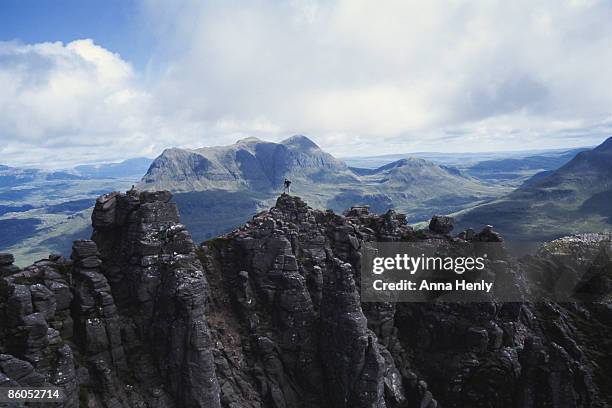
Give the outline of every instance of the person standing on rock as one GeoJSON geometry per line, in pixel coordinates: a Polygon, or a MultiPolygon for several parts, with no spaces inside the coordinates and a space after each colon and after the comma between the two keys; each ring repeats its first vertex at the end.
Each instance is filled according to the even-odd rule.
{"type": "Polygon", "coordinates": [[[288,194],[290,191],[291,180],[285,178],[284,183],[284,190],[283,192],[288,194]]]}

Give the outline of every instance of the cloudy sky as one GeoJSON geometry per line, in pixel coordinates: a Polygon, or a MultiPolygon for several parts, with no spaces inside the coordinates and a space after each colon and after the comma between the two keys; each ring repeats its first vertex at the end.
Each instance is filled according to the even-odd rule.
{"type": "Polygon", "coordinates": [[[248,135],[277,141],[293,134],[306,134],[325,149],[339,156],[348,156],[423,151],[474,151],[517,150],[595,145],[612,133],[612,1],[597,1],[361,1],[127,1],[117,0],[67,1],[3,0],[0,4],[0,164],[55,167],[144,156],[154,157],[168,146],[194,147],[228,144],[248,135]]]}

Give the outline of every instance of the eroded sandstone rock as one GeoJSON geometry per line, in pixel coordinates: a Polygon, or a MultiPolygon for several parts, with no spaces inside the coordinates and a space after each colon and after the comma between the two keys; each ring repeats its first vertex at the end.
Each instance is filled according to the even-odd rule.
{"type": "Polygon", "coordinates": [[[13,256],[0,253],[0,385],[27,386],[54,385],[65,388],[68,398],[63,406],[130,407],[337,408],[348,407],[604,407],[611,401],[606,355],[612,347],[612,319],[608,291],[612,261],[607,238],[590,236],[565,238],[543,246],[538,254],[518,260],[504,255],[501,237],[489,227],[478,233],[468,230],[452,238],[452,220],[435,216],[427,230],[416,230],[406,225],[406,217],[391,210],[379,216],[362,207],[353,207],[341,215],[312,209],[298,197],[282,194],[273,208],[260,213],[239,229],[195,247],[168,192],[131,192],[100,196],[92,215],[93,239],[75,241],[70,259],[54,255],[22,270],[13,265],[13,256]],[[529,273],[541,281],[555,283],[563,273],[574,277],[580,296],[596,296],[596,302],[560,303],[544,297],[540,303],[502,303],[493,298],[481,303],[361,303],[360,295],[361,250],[368,241],[410,241],[442,246],[459,242],[499,242],[500,255],[491,272],[508,271],[509,283],[527,291],[521,278],[529,273]]]}

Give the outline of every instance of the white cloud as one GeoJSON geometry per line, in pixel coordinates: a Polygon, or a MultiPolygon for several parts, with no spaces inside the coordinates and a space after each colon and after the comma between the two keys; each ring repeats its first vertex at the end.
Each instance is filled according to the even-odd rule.
{"type": "Polygon", "coordinates": [[[116,156],[118,151],[135,154],[143,148],[143,138],[138,133],[142,131],[143,113],[150,96],[135,85],[135,75],[130,65],[118,56],[96,45],[90,40],[81,40],[65,44],[57,42],[26,45],[15,43],[0,43],[0,87],[3,91],[0,95],[0,134],[2,141],[0,148],[1,161],[11,163],[43,166],[69,164],[78,161],[87,161],[106,156],[116,156]]]}
{"type": "Polygon", "coordinates": [[[144,2],[145,15],[159,43],[146,73],[136,73],[127,61],[87,40],[73,42],[26,45],[6,42],[0,45],[0,99],[0,138],[7,140],[0,148],[0,162],[63,163],[156,154],[167,146],[198,146],[229,143],[239,137],[254,135],[278,140],[296,132],[311,135],[324,147],[339,155],[383,153],[413,150],[463,150],[517,149],[595,144],[610,133],[612,108],[612,7],[608,1],[480,1],[395,1],[377,2],[353,0],[325,1],[294,0],[288,3],[272,1],[246,2],[144,2]]]}
{"type": "Polygon", "coordinates": [[[612,24],[612,6],[606,1],[577,2],[491,1],[473,2],[421,1],[417,2],[395,1],[377,2],[346,0],[335,2],[296,1],[286,4],[270,1],[242,4],[197,2],[169,10],[172,5],[149,2],[151,13],[157,16],[171,15],[176,26],[191,29],[159,32],[170,49],[183,49],[168,70],[177,104],[190,107],[193,117],[214,121],[227,115],[241,119],[243,133],[253,132],[252,123],[269,122],[278,139],[294,131],[314,135],[326,147],[339,154],[381,152],[395,152],[399,149],[460,149],[464,150],[509,149],[597,143],[602,135],[587,132],[592,124],[604,121],[612,114],[612,24]],[[584,137],[569,141],[558,132],[584,126],[584,137]]]}

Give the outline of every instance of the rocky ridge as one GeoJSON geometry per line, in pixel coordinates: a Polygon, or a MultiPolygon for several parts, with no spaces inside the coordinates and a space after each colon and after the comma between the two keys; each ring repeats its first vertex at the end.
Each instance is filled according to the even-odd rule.
{"type": "MultiPolygon", "coordinates": [[[[371,214],[367,207],[353,207],[342,215],[310,208],[300,198],[282,194],[272,209],[258,214],[241,228],[195,247],[168,192],[113,193],[99,197],[92,217],[93,239],[76,241],[69,261],[55,255],[22,270],[13,266],[12,255],[0,254],[0,384],[29,385],[53,384],[65,388],[67,399],[64,406],[116,407],[514,407],[605,407],[612,401],[609,357],[612,314],[607,302],[561,304],[547,301],[536,304],[491,302],[464,304],[436,303],[362,303],[359,296],[361,247],[369,241],[405,241],[443,243],[458,241],[500,242],[501,238],[490,226],[478,233],[469,230],[452,237],[453,219],[437,215],[425,231],[407,227],[404,215],[390,211],[382,215],[371,214]]],[[[598,259],[589,277],[605,283],[612,264],[607,240],[590,236],[549,243],[536,256],[521,260],[501,259],[495,268],[511,268],[518,277],[536,267],[541,276],[554,277],[568,255],[584,248],[581,259],[598,259]]]]}
{"type": "Polygon", "coordinates": [[[2,255],[1,308],[0,342],[2,382],[23,385],[50,384],[65,387],[68,397],[64,406],[115,407],[149,406],[164,407],[220,407],[218,383],[214,371],[213,352],[204,311],[207,292],[206,280],[189,234],[178,221],[178,212],[168,193],[141,193],[130,191],[125,194],[112,193],[98,198],[92,217],[94,232],[92,240],[75,241],[70,261],[54,256],[22,270],[11,266],[12,258],[2,255]]]}

